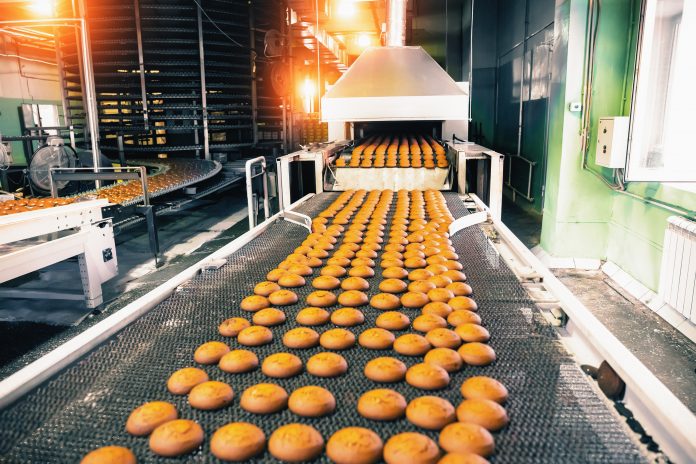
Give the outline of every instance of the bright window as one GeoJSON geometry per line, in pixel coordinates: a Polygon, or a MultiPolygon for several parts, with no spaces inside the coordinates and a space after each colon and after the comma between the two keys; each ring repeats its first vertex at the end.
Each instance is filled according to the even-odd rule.
{"type": "Polygon", "coordinates": [[[696,182],[696,90],[696,0],[646,0],[643,27],[640,43],[638,71],[635,97],[633,101],[630,144],[626,175],[628,181],[696,182]]]}

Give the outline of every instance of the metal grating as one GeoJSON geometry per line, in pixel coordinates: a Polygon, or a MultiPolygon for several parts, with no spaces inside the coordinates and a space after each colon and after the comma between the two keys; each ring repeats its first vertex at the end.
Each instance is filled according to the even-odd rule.
{"type": "MultiPolygon", "coordinates": [[[[260,371],[242,375],[227,374],[213,366],[203,367],[213,379],[229,382],[237,394],[232,406],[217,412],[194,410],[187,405],[185,397],[175,397],[166,392],[165,382],[172,371],[192,364],[193,349],[205,341],[220,339],[215,328],[222,319],[237,315],[250,316],[237,309],[240,300],[252,292],[253,286],[306,236],[306,230],[287,222],[276,222],[266,232],[231,256],[229,263],[218,270],[201,274],[178,292],[64,372],[0,414],[0,462],[21,463],[77,462],[88,450],[111,443],[133,448],[140,462],[218,462],[210,453],[207,441],[197,452],[177,460],[156,457],[147,449],[147,439],[131,437],[123,429],[128,413],[142,402],[159,399],[174,402],[183,417],[200,421],[208,439],[216,428],[230,421],[248,421],[258,424],[268,435],[283,422],[303,422],[315,426],[326,439],[341,426],[356,425],[373,429],[384,438],[401,431],[418,429],[404,419],[382,424],[359,417],[354,408],[360,393],[380,386],[362,376],[362,368],[368,359],[384,353],[401,358],[409,366],[419,361],[390,352],[375,352],[356,347],[342,353],[350,363],[347,376],[333,380],[313,377],[306,373],[290,379],[274,380],[290,392],[300,386],[312,384],[328,387],[338,399],[335,414],[319,419],[300,418],[287,410],[270,416],[257,416],[243,411],[238,404],[239,395],[248,386],[268,380],[260,371]]],[[[510,389],[510,399],[506,406],[511,418],[510,426],[495,435],[497,451],[491,462],[578,463],[631,463],[647,461],[624,428],[560,344],[553,329],[545,323],[530,301],[521,296],[521,287],[478,228],[463,231],[452,239],[476,294],[484,324],[490,329],[499,361],[485,368],[468,367],[454,376],[449,388],[439,392],[456,406],[461,399],[458,387],[466,376],[484,374],[500,379],[510,389]]],[[[295,326],[292,315],[303,306],[299,304],[284,308],[290,317],[284,325],[274,328],[275,342],[255,350],[261,359],[272,352],[289,350],[280,343],[283,332],[295,326]]],[[[314,216],[338,196],[327,192],[312,198],[300,210],[314,216]]],[[[456,194],[445,194],[454,217],[467,213],[456,194]]],[[[367,322],[351,330],[356,334],[373,325],[378,311],[363,307],[367,322]]],[[[426,393],[402,383],[393,386],[409,400],[426,393]]],[[[322,348],[294,351],[305,361],[322,348]]],[[[298,290],[300,301],[312,290],[308,285],[298,290]]],[[[370,294],[375,294],[380,278],[372,278],[370,294]]],[[[269,462],[273,459],[266,453],[255,462],[269,462]]],[[[414,317],[417,311],[405,311],[414,317]]],[[[425,431],[435,439],[437,434],[425,431]]]]}

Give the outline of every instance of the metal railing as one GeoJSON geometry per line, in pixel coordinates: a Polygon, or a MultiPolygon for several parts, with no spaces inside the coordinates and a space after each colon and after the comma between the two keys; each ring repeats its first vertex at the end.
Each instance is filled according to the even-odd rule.
{"type": "Polygon", "coordinates": [[[257,195],[253,190],[253,179],[262,176],[263,194],[264,220],[268,219],[270,215],[268,192],[268,178],[266,160],[263,156],[248,160],[245,165],[247,200],[248,204],[249,226],[251,230],[258,224],[258,204],[257,195]]]}
{"type": "Polygon", "coordinates": [[[99,167],[96,173],[93,167],[83,168],[60,168],[54,167],[49,169],[49,175],[51,187],[51,196],[56,199],[58,195],[56,182],[61,181],[88,181],[101,182],[99,181],[135,180],[140,179],[143,192],[143,202],[145,206],[150,206],[150,200],[148,190],[147,169],[143,166],[127,166],[123,167],[99,167]]]}

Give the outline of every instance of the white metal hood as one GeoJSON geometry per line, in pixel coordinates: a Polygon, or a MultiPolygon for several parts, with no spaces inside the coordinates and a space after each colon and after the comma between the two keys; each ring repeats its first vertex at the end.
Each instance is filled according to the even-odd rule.
{"type": "Polygon", "coordinates": [[[322,120],[327,121],[375,121],[414,120],[468,120],[468,95],[419,45],[406,47],[377,47],[366,49],[322,99],[322,120]]]}

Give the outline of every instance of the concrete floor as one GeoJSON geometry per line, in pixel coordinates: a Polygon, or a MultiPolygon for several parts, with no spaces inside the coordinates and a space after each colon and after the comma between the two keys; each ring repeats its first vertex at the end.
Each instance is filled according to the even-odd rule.
{"type": "MultiPolygon", "coordinates": [[[[641,302],[631,296],[600,270],[554,269],[554,273],[607,328],[639,359],[690,409],[696,413],[696,345],[666,321],[641,302]]],[[[541,228],[541,217],[529,215],[518,206],[509,201],[503,201],[503,221],[518,237],[530,249],[539,244],[541,228]]]]}
{"type": "MultiPolygon", "coordinates": [[[[160,267],[155,266],[144,224],[116,238],[119,264],[119,275],[103,285],[105,303],[96,312],[87,308],[80,302],[60,300],[45,301],[24,299],[0,300],[0,379],[41,356],[65,341],[80,333],[211,253],[248,230],[245,190],[242,186],[189,204],[187,208],[157,219],[162,254],[160,267]]],[[[32,279],[11,282],[18,288],[80,290],[78,265],[75,259],[49,267],[34,275],[32,279]]]]}

